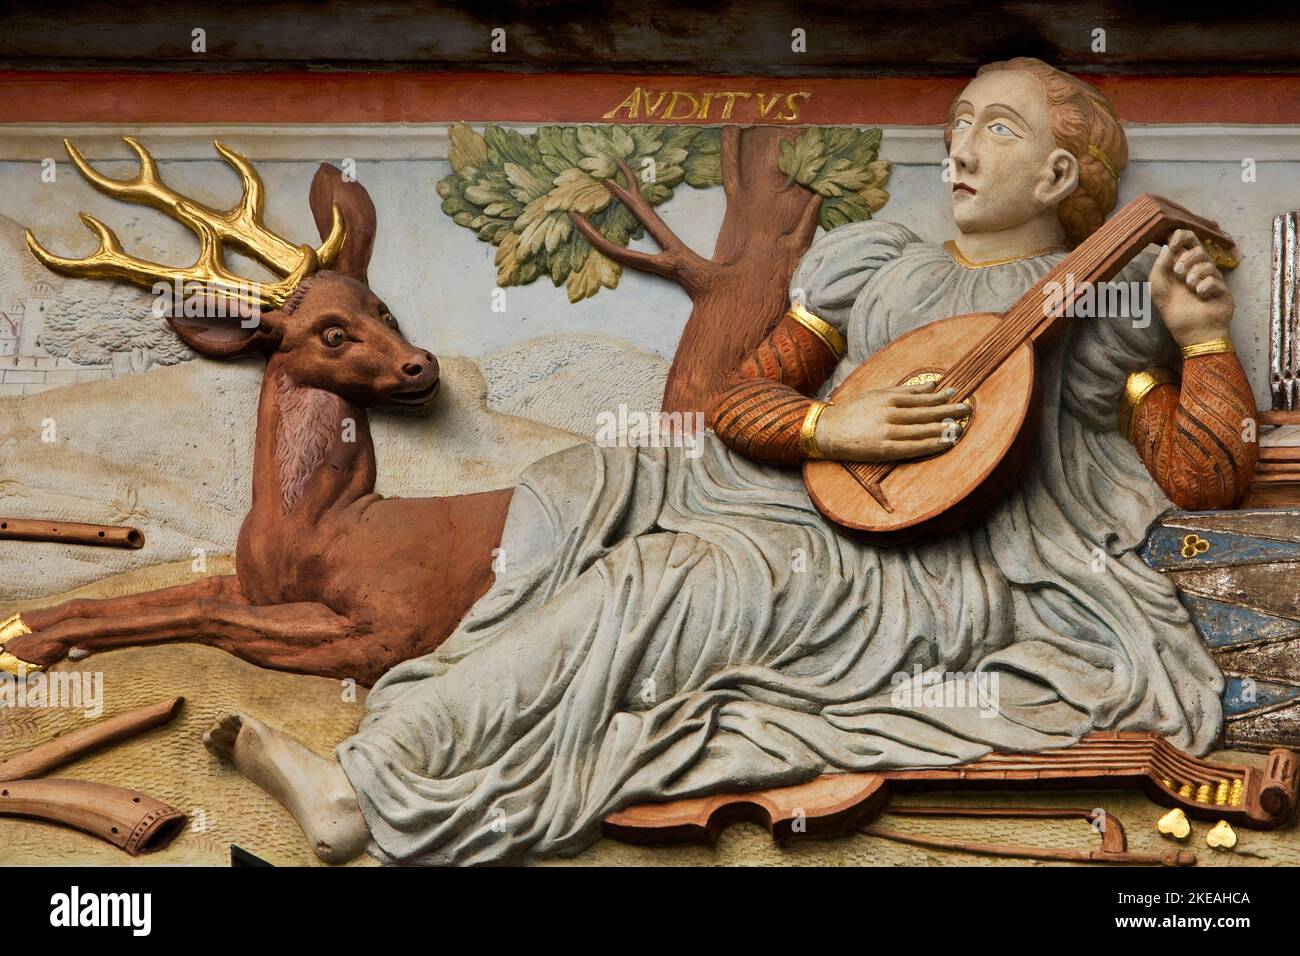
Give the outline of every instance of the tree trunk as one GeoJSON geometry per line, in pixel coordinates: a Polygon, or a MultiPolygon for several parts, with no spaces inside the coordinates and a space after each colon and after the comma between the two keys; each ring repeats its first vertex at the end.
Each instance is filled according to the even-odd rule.
{"type": "Polygon", "coordinates": [[[776,325],[788,306],[788,287],[793,271],[815,235],[821,197],[786,177],[778,168],[781,141],[793,141],[804,131],[800,128],[727,126],[722,129],[720,167],[728,205],[711,260],[686,247],[639,191],[635,174],[622,159],[617,162],[626,187],[611,178],[603,185],[630,209],[663,251],[655,254],[628,249],[607,239],[580,214],[569,212],[574,224],[595,248],[622,265],[676,281],[692,299],[693,309],[679,342],[665,387],[662,410],[681,414],[692,423],[696,412],[706,413],[730,374],[776,325]]]}
{"type": "Polygon", "coordinates": [[[666,382],[662,410],[687,413],[707,411],[729,374],[770,332],[788,308],[788,290],[793,271],[814,237],[821,198],[785,176],[778,167],[780,141],[795,139],[803,130],[778,127],[726,127],[723,134],[723,181],[728,203],[715,247],[707,280],[688,292],[692,294],[693,310],[684,329],[666,382]]]}

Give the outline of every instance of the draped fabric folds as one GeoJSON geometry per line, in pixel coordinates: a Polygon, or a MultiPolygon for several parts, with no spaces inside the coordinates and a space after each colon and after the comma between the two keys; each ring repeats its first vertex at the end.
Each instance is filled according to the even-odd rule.
{"type": "MultiPolygon", "coordinates": [[[[1171,346],[1157,316],[1082,320],[1042,360],[1044,407],[1037,451],[1015,488],[977,526],[941,541],[903,548],[876,548],[839,535],[812,509],[797,471],[751,463],[710,437],[697,458],[676,449],[575,447],[530,466],[511,504],[495,583],[439,651],[396,667],[372,690],[360,730],[336,750],[372,831],[372,851],[384,861],[481,864],[580,851],[597,837],[602,816],[628,803],[799,782],[826,771],[938,766],[975,759],[991,751],[1062,748],[1092,729],[1151,730],[1198,754],[1219,733],[1221,678],[1166,578],[1148,569],[1134,551],[1168,503],[1114,425],[1114,409],[1128,372],[1160,361],[1171,346]]],[[[1004,310],[1061,258],[1056,254],[972,270],[897,225],[869,222],[840,227],[814,243],[791,284],[796,296],[845,333],[849,349],[828,388],[888,341],[924,323],[963,312],[1004,310]]],[[[1137,263],[1122,278],[1145,278],[1137,263]]]]}

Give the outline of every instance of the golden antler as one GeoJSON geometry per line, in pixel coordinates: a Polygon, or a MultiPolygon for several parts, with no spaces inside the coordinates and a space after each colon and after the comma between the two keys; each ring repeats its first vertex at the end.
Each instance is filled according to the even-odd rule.
{"type": "Polygon", "coordinates": [[[79,260],[57,256],[41,246],[29,229],[26,233],[27,244],[35,257],[47,267],[68,276],[122,280],[149,287],[162,280],[211,284],[239,293],[265,307],[278,308],[306,276],[331,264],[342,246],[345,228],[339,208],[333,206],[331,231],[320,247],[296,246],[269,230],[263,222],[264,188],[261,178],[245,157],[214,140],[215,149],[240,175],[243,187],[242,199],[230,210],[220,211],[184,197],[162,183],[154,158],[132,137],[122,139],[139,159],[139,173],[127,180],[112,179],[94,170],[68,139],[63,140],[72,162],[91,185],[106,195],[156,208],[192,229],[200,240],[200,253],[194,266],[179,268],[153,263],[126,254],[116,234],[100,221],[84,213],[79,218],[99,238],[99,250],[79,260]],[[272,284],[257,283],[229,272],[223,264],[223,243],[265,265],[283,280],[272,284]]]}

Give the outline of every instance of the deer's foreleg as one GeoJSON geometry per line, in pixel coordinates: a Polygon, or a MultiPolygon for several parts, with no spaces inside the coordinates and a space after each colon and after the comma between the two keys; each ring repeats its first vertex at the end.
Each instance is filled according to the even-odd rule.
{"type": "Polygon", "coordinates": [[[348,620],[320,603],[300,603],[260,606],[234,602],[218,597],[203,597],[177,604],[148,608],[126,615],[73,617],[11,641],[6,648],[23,661],[46,665],[57,662],[75,650],[89,653],[130,646],[170,642],[191,642],[216,646],[259,666],[340,678],[351,677],[367,684],[378,676],[366,647],[365,636],[348,620]]]}
{"type": "Polygon", "coordinates": [[[66,620],[78,618],[100,618],[129,617],[154,608],[181,605],[204,598],[219,598],[235,603],[244,603],[244,598],[235,575],[205,577],[181,585],[112,598],[94,599],[74,599],[46,608],[21,612],[22,621],[33,631],[44,631],[66,620]]]}

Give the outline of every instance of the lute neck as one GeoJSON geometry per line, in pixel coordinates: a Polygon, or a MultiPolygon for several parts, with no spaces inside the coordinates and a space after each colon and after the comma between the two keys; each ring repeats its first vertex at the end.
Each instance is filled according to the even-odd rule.
{"type": "MultiPolygon", "coordinates": [[[[1026,336],[1038,339],[1060,330],[1065,324],[1064,318],[1074,314],[1073,307],[1091,286],[1111,280],[1152,241],[1152,237],[1167,220],[1161,200],[1148,194],[1142,194],[1127,204],[1055,266],[1007,311],[1007,320],[1023,330],[1026,336]]],[[[1177,226],[1169,222],[1165,236],[1177,226]]]]}
{"type": "Polygon", "coordinates": [[[1046,342],[1064,330],[1074,312],[1074,304],[1096,284],[1111,280],[1151,242],[1163,242],[1175,230],[1183,227],[1228,250],[1233,243],[1214,224],[1161,197],[1145,193],[1130,201],[1029,289],[1008,311],[999,327],[976,345],[952,366],[941,382],[965,398],[1026,341],[1046,342]]]}

